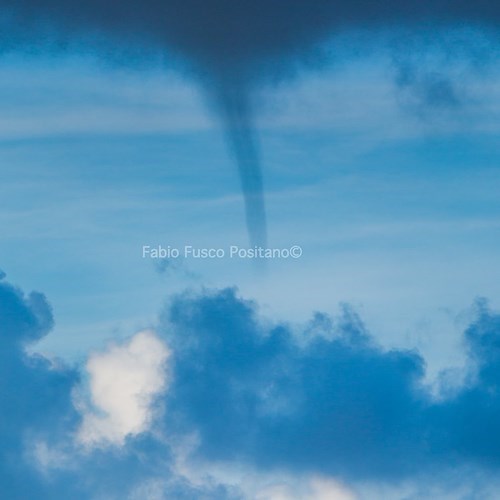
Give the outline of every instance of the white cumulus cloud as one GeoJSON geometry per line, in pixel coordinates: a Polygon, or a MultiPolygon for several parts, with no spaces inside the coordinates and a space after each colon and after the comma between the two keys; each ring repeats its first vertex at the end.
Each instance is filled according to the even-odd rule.
{"type": "Polygon", "coordinates": [[[148,330],[137,333],[125,343],[112,345],[106,351],[92,354],[89,358],[86,367],[89,377],[90,404],[78,403],[83,415],[82,423],[77,435],[77,441],[88,447],[111,445],[122,445],[127,437],[137,435],[148,430],[152,422],[153,412],[153,404],[157,395],[166,389],[167,382],[166,363],[169,356],[169,350],[153,331],[148,330]]]}

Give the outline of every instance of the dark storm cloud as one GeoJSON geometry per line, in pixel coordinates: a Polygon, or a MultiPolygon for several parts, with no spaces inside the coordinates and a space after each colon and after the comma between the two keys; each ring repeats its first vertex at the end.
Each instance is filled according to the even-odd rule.
{"type": "Polygon", "coordinates": [[[484,470],[500,467],[500,316],[491,313],[485,305],[478,305],[476,321],[466,330],[465,339],[470,356],[471,376],[464,387],[451,398],[439,402],[432,400],[423,386],[425,362],[417,352],[398,350],[385,351],[376,345],[355,313],[347,307],[339,321],[318,314],[306,331],[313,332],[305,345],[299,344],[287,326],[264,327],[259,320],[254,304],[237,298],[233,289],[196,296],[179,296],[164,315],[166,338],[173,349],[174,379],[166,404],[170,411],[166,424],[169,431],[187,432],[196,431],[200,437],[199,454],[209,460],[243,461],[259,467],[326,473],[352,480],[367,478],[390,481],[405,477],[415,477],[454,467],[476,466],[484,470]]]}
{"type": "MultiPolygon", "coordinates": [[[[23,46],[31,50],[40,50],[39,45],[51,41],[49,45],[62,46],[104,37],[117,47],[124,45],[165,50],[182,58],[184,62],[201,80],[225,124],[229,145],[236,159],[245,201],[247,225],[252,245],[266,246],[266,223],[262,169],[254,136],[250,94],[253,85],[262,78],[281,76],[292,62],[308,59],[321,42],[338,32],[351,29],[357,30],[373,27],[401,26],[456,25],[473,24],[496,29],[500,20],[500,6],[492,0],[482,0],[474,2],[450,0],[386,0],[378,2],[363,0],[180,0],[35,0],[0,0],[0,14],[3,20],[1,42],[5,50],[23,46]]],[[[419,83],[418,88],[429,103],[450,103],[453,91],[442,80],[419,83]]],[[[109,47],[104,54],[111,57],[109,47]]]]}
{"type": "Polygon", "coordinates": [[[262,64],[275,58],[274,62],[286,60],[308,51],[313,45],[338,30],[374,26],[428,23],[465,24],[481,24],[495,28],[500,20],[500,7],[493,0],[482,0],[474,2],[447,0],[434,1],[428,0],[385,0],[378,2],[363,0],[319,0],[312,2],[305,0],[131,0],[115,1],[89,0],[85,1],[71,0],[1,0],[0,9],[18,21],[2,36],[5,41],[13,34],[21,32],[35,26],[50,28],[61,36],[75,37],[99,33],[121,42],[141,43],[170,49],[184,55],[194,64],[205,69],[211,76],[225,74],[230,78],[240,78],[241,71],[248,76],[253,72],[274,71],[277,67],[262,64]]]}

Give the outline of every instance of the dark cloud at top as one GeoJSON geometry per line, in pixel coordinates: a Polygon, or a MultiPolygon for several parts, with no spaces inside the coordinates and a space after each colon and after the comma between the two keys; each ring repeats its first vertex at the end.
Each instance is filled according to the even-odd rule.
{"type": "Polygon", "coordinates": [[[497,2],[486,0],[472,2],[449,0],[412,0],[371,2],[364,0],[318,0],[313,3],[306,0],[143,0],[106,1],[90,0],[82,2],[75,0],[1,0],[0,7],[4,12],[12,13],[17,21],[16,28],[21,30],[30,25],[45,25],[71,37],[93,33],[100,33],[119,41],[137,42],[165,47],[183,54],[193,62],[214,74],[225,74],[237,79],[250,68],[260,72],[262,62],[273,58],[280,59],[293,57],[310,49],[311,45],[331,35],[335,30],[366,27],[377,25],[429,23],[427,22],[469,24],[479,23],[495,27],[500,20],[500,9],[497,2]]]}
{"type": "Polygon", "coordinates": [[[263,327],[257,316],[254,304],[238,299],[233,289],[221,292],[179,297],[165,314],[165,330],[174,355],[174,382],[169,393],[167,405],[171,410],[166,426],[181,432],[197,431],[200,436],[199,454],[209,460],[243,461],[258,467],[326,473],[353,480],[364,478],[389,481],[426,475],[456,467],[478,467],[483,470],[498,470],[500,463],[500,316],[492,314],[485,305],[478,306],[476,321],[466,330],[465,339],[470,355],[471,377],[459,392],[446,400],[435,401],[423,387],[424,361],[417,352],[397,350],[384,351],[375,344],[356,315],[347,307],[340,321],[329,320],[323,315],[318,315],[307,331],[315,333],[301,346],[287,326],[263,327]]]}

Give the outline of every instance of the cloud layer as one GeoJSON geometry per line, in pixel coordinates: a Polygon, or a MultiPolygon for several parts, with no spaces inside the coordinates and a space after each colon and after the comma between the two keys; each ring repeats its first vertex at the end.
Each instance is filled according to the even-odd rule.
{"type": "Polygon", "coordinates": [[[144,2],[134,0],[102,2],[89,0],[85,2],[53,0],[36,1],[30,0],[1,0],[0,10],[18,20],[4,35],[4,44],[16,32],[21,32],[20,39],[36,36],[37,32],[27,30],[28,26],[34,26],[66,39],[84,38],[97,33],[116,41],[161,47],[180,53],[194,64],[212,73],[237,78],[241,71],[276,71],[276,65],[265,67],[265,61],[287,61],[308,52],[313,45],[340,30],[379,26],[417,25],[432,22],[443,25],[481,24],[487,28],[497,27],[500,20],[500,10],[494,2],[487,0],[475,2],[460,2],[445,0],[440,2],[407,0],[397,2],[386,0],[377,3],[342,0],[318,0],[313,6],[305,0],[279,0],[270,3],[264,0],[213,0],[209,2],[198,0],[148,0],[144,2]]]}
{"type": "Polygon", "coordinates": [[[260,317],[255,303],[240,298],[234,289],[181,294],[172,299],[162,314],[157,334],[146,331],[91,356],[82,374],[53,361],[25,354],[24,346],[44,336],[53,324],[49,306],[41,294],[26,295],[3,280],[0,285],[0,330],[3,355],[0,482],[11,498],[29,498],[35,490],[38,498],[62,498],[63,491],[75,498],[250,498],[301,498],[298,491],[320,491],[326,497],[357,498],[356,489],[362,483],[397,485],[400,481],[439,484],[443,492],[452,488],[447,482],[453,469],[475,472],[469,478],[480,476],[486,488],[500,465],[500,397],[500,316],[490,311],[484,300],[477,303],[476,316],[463,335],[470,362],[465,384],[458,388],[443,384],[440,399],[434,398],[423,384],[426,363],[416,351],[382,350],[366,330],[360,318],[346,305],[337,318],[319,313],[300,331],[285,324],[271,324],[260,317]],[[252,489],[229,478],[236,467],[261,478],[261,487],[252,489]],[[75,392],[82,391],[86,371],[89,375],[89,406],[76,405],[75,392]],[[281,482],[284,473],[288,478],[304,478],[303,486],[290,486],[281,482]],[[352,492],[340,485],[338,479],[352,487],[352,492]]]}
{"type": "MultiPolygon", "coordinates": [[[[355,481],[361,479],[394,481],[433,473],[437,470],[450,471],[450,467],[478,467],[485,470],[499,465],[500,436],[498,385],[500,381],[500,319],[481,301],[477,306],[476,319],[464,334],[470,361],[470,372],[462,389],[439,400],[433,399],[423,385],[425,362],[417,352],[396,350],[385,351],[376,345],[357,315],[347,307],[336,321],[318,313],[299,341],[287,325],[264,326],[256,314],[255,304],[237,298],[234,289],[194,296],[179,296],[165,314],[163,330],[173,353],[174,377],[166,402],[172,412],[167,416],[169,428],[177,428],[181,432],[196,431],[200,437],[199,455],[208,460],[249,463],[265,470],[271,468],[322,473],[355,481]]],[[[445,394],[449,388],[444,384],[442,388],[445,394]]]]}

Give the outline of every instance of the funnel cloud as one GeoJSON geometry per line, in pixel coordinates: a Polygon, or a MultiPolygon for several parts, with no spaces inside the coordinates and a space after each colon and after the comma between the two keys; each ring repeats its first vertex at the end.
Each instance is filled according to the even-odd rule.
{"type": "Polygon", "coordinates": [[[244,198],[246,219],[250,246],[267,247],[267,229],[262,168],[254,131],[251,105],[248,94],[241,86],[233,86],[218,93],[217,102],[220,114],[225,125],[225,131],[228,144],[232,152],[237,165],[244,198]]]}
{"type": "MultiPolygon", "coordinates": [[[[369,2],[362,0],[205,0],[0,0],[1,49],[21,49],[31,44],[38,48],[41,42],[54,41],[57,47],[103,38],[113,44],[165,51],[181,58],[191,73],[198,76],[202,85],[217,83],[217,89],[204,89],[216,95],[217,109],[224,122],[227,139],[238,166],[245,203],[247,223],[251,244],[265,246],[267,239],[262,173],[255,141],[250,101],[252,91],[262,80],[283,75],[290,64],[305,58],[309,59],[315,48],[329,37],[340,32],[392,26],[435,27],[474,25],[496,30],[500,22],[500,5],[492,0],[479,0],[475,2],[419,0],[369,2]]],[[[102,50],[104,56],[110,56],[108,48],[102,50]]]]}

